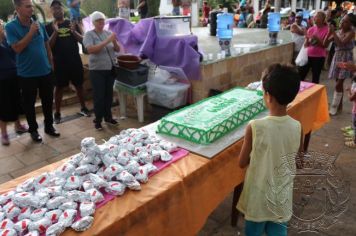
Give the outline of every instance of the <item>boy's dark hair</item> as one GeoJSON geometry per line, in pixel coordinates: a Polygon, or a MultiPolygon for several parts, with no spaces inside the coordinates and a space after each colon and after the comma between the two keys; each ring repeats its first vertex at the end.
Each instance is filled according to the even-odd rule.
{"type": "Polygon", "coordinates": [[[294,67],[290,65],[282,64],[277,63],[270,66],[262,72],[262,82],[264,91],[268,93],[275,98],[280,105],[287,105],[293,101],[299,91],[300,85],[300,77],[297,71],[294,67]]]}

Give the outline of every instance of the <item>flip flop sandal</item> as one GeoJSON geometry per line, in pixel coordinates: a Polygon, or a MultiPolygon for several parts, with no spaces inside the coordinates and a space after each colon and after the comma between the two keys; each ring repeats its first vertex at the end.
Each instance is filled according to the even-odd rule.
{"type": "Polygon", "coordinates": [[[348,131],[343,133],[345,134],[342,134],[346,137],[353,137],[354,135],[354,131],[352,130],[348,131]]]}
{"type": "Polygon", "coordinates": [[[353,129],[352,128],[351,126],[347,126],[342,128],[341,129],[342,132],[347,132],[353,129]]]}
{"type": "Polygon", "coordinates": [[[346,146],[350,148],[356,148],[356,143],[353,141],[348,141],[350,142],[345,142],[345,146],[346,146]]]}

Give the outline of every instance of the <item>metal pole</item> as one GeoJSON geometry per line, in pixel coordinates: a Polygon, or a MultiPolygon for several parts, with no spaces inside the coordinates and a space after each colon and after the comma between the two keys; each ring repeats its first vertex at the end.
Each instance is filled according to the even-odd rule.
{"type": "Polygon", "coordinates": [[[274,11],[276,12],[280,12],[281,6],[281,0],[275,0],[275,7],[274,11]]]}
{"type": "Polygon", "coordinates": [[[294,12],[296,12],[296,7],[297,1],[295,0],[291,0],[291,10],[294,12]]]}
{"type": "Polygon", "coordinates": [[[259,8],[259,0],[253,0],[254,15],[254,17],[255,19],[258,14],[260,9],[259,8]]]}

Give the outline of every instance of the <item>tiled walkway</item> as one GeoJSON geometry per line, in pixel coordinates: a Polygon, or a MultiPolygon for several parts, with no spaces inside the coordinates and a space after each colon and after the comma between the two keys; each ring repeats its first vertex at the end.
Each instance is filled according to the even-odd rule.
{"type": "MultiPolygon", "coordinates": [[[[11,137],[11,143],[9,147],[0,146],[0,183],[2,183],[25,174],[41,167],[70,156],[80,151],[80,142],[83,138],[91,136],[96,138],[97,142],[101,143],[106,139],[118,133],[121,129],[140,127],[149,122],[143,123],[139,123],[135,115],[135,111],[129,109],[128,111],[131,118],[124,120],[120,120],[120,125],[116,127],[109,127],[103,123],[104,131],[96,131],[92,121],[94,117],[80,117],[69,120],[55,126],[62,135],[58,138],[53,138],[44,134],[42,118],[41,114],[37,114],[37,120],[40,126],[39,131],[43,138],[43,143],[39,144],[33,142],[29,134],[24,134],[18,137],[14,133],[12,124],[9,125],[8,130],[11,137]]],[[[63,117],[77,117],[78,108],[76,104],[63,109],[62,114],[63,117]]],[[[118,114],[117,106],[113,108],[113,114],[118,114]]]]}

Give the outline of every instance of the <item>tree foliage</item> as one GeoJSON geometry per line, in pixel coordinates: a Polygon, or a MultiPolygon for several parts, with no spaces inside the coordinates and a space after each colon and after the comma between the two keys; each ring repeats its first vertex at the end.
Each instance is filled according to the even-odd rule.
{"type": "Polygon", "coordinates": [[[0,0],[0,18],[6,21],[7,21],[7,19],[8,15],[9,15],[13,14],[14,10],[14,8],[11,0],[0,0]]]}
{"type": "MultiPolygon", "coordinates": [[[[8,16],[13,14],[15,9],[13,5],[12,0],[0,0],[0,19],[7,21],[8,17],[8,16]]],[[[42,17],[45,22],[46,19],[45,14],[43,10],[40,5],[34,2],[35,9],[35,13],[39,13],[42,17]]]]}
{"type": "Polygon", "coordinates": [[[86,13],[90,14],[95,11],[99,11],[103,13],[108,17],[116,17],[117,15],[117,1],[115,0],[87,0],[82,2],[81,7],[86,13]]]}
{"type": "MultiPolygon", "coordinates": [[[[148,11],[148,17],[158,16],[159,14],[159,12],[160,0],[145,0],[147,1],[148,11]]],[[[165,0],[164,0],[162,1],[167,1],[165,0]]]]}

